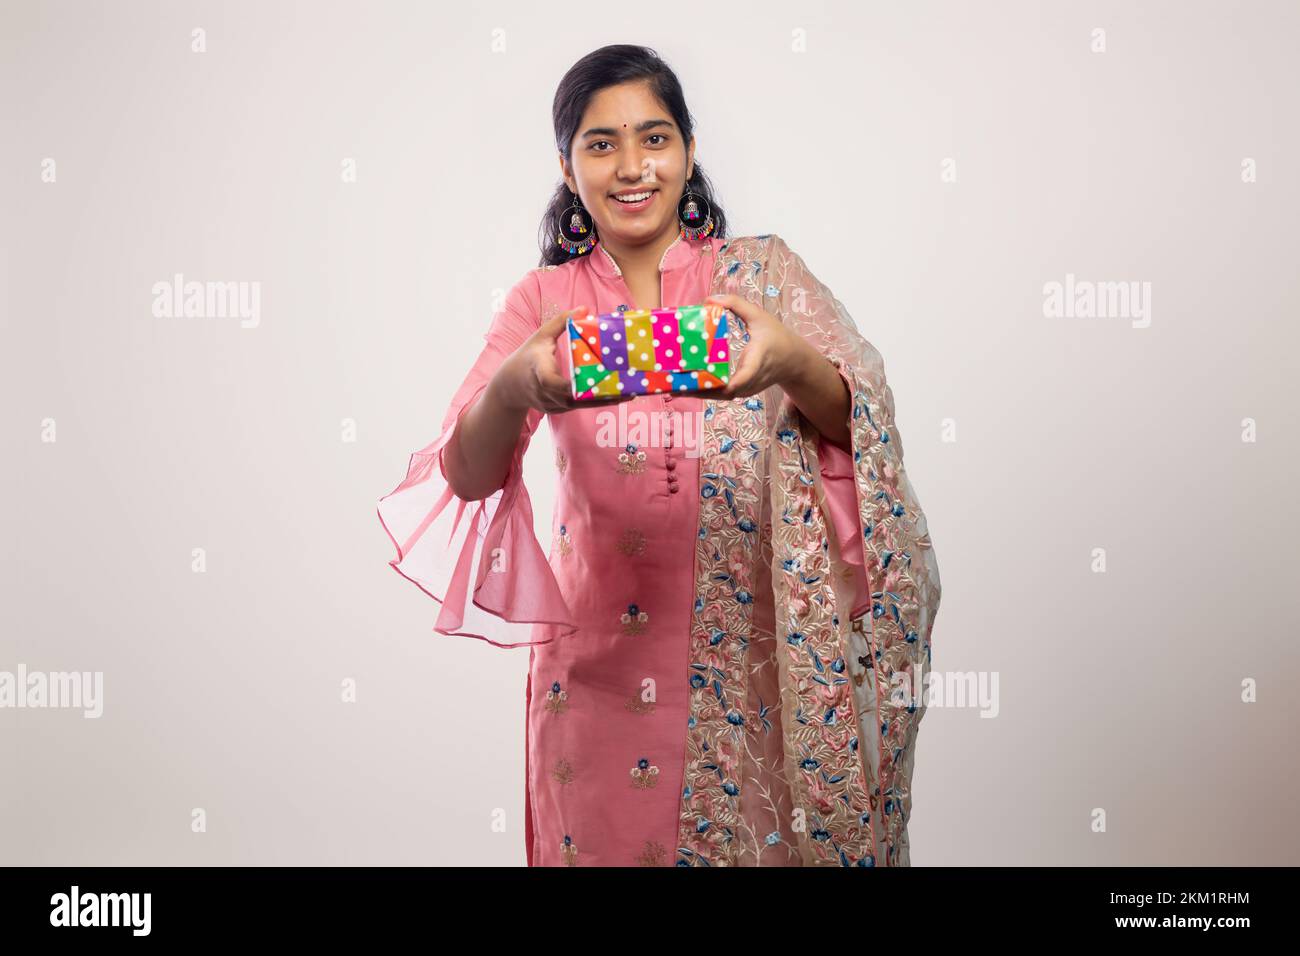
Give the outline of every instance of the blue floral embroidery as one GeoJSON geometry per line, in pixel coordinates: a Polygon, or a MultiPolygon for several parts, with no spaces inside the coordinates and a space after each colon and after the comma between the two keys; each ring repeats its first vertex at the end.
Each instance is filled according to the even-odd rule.
{"type": "Polygon", "coordinates": [[[659,768],[651,764],[647,758],[640,758],[631,770],[632,786],[639,789],[652,789],[657,785],[659,777],[659,768]]]}
{"type": "Polygon", "coordinates": [[[618,459],[620,463],[620,471],[625,474],[640,474],[645,470],[647,457],[645,452],[639,450],[637,445],[630,443],[625,446],[624,451],[619,454],[618,459]]]}
{"type": "Polygon", "coordinates": [[[567,710],[567,691],[562,690],[559,682],[555,681],[547,692],[545,707],[550,713],[557,714],[561,714],[567,710]]]}
{"type": "Polygon", "coordinates": [[[565,834],[560,848],[567,866],[576,866],[577,847],[574,844],[570,835],[565,834]]]}
{"type": "Polygon", "coordinates": [[[635,635],[643,633],[648,625],[649,617],[647,612],[641,610],[637,604],[629,604],[627,611],[619,617],[624,634],[635,635]]]}

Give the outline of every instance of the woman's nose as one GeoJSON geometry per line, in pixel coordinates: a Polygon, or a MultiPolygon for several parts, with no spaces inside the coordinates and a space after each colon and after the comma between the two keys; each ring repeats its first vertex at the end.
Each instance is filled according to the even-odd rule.
{"type": "Polygon", "coordinates": [[[624,181],[636,183],[649,183],[654,181],[653,161],[648,161],[640,150],[633,149],[624,152],[620,169],[620,176],[624,181]]]}

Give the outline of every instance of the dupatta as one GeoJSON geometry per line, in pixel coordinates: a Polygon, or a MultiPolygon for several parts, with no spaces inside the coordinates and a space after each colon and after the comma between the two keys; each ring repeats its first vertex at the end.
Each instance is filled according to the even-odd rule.
{"type": "MultiPolygon", "coordinates": [[[[853,472],[871,610],[856,622],[850,620],[849,572],[825,506],[816,430],[777,386],[745,399],[705,403],[701,438],[699,535],[695,552],[695,601],[690,638],[690,700],[677,865],[750,865],[760,862],[764,846],[784,840],[795,845],[802,865],[909,865],[906,824],[912,808],[911,783],[917,729],[925,711],[925,688],[931,660],[931,636],[942,589],[924,513],[903,468],[903,446],[894,419],[894,402],[879,352],[861,335],[846,309],[777,235],[734,238],[719,249],[710,292],[738,294],[765,309],[810,342],[831,362],[849,387],[853,472]]],[[[729,324],[733,363],[750,337],[739,320],[729,324]]]]}

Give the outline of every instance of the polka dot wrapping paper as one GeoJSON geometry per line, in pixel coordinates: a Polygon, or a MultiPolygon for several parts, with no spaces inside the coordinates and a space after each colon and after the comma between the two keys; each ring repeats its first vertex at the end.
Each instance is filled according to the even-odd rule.
{"type": "Polygon", "coordinates": [[[576,400],[599,401],[630,394],[703,393],[726,385],[731,372],[728,330],[734,319],[725,307],[716,303],[655,310],[629,310],[596,315],[588,308],[573,313],[568,319],[568,364],[573,396],[576,400]]]}

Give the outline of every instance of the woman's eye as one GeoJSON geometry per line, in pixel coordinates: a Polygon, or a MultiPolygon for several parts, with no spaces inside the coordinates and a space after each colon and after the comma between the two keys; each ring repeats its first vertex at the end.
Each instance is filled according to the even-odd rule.
{"type": "MultiPolygon", "coordinates": [[[[601,145],[613,145],[606,141],[602,140],[600,141],[596,141],[591,144],[591,148],[594,149],[601,145]]],[[[651,134],[651,136],[646,138],[649,140],[657,138],[666,142],[667,137],[662,134],[651,134]]],[[[600,152],[605,150],[596,150],[600,152]]],[[[657,143],[653,145],[661,145],[657,143]]]]}

